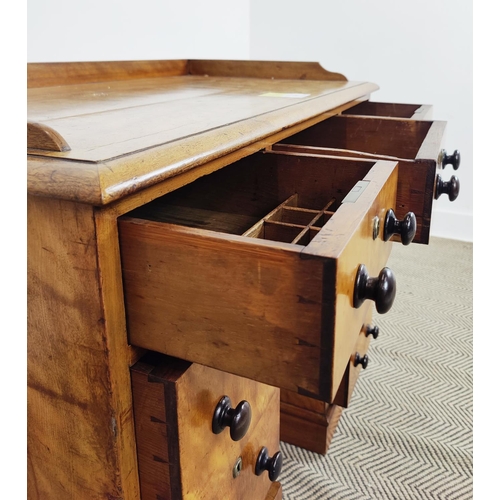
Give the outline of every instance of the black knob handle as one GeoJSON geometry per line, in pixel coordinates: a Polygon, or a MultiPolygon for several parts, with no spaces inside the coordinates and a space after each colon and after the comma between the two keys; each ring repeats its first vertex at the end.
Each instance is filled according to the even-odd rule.
{"type": "Polygon", "coordinates": [[[393,210],[389,209],[386,214],[384,226],[384,235],[383,237],[384,241],[388,241],[394,234],[400,234],[402,245],[408,245],[412,242],[417,230],[417,223],[415,214],[412,212],[407,213],[401,221],[397,219],[393,210]]]}
{"type": "Polygon", "coordinates": [[[437,175],[436,182],[435,198],[436,200],[443,194],[447,194],[450,202],[454,201],[458,197],[460,189],[460,183],[458,178],[453,175],[448,182],[443,181],[440,175],[437,175]]]}
{"type": "Polygon", "coordinates": [[[278,478],[281,472],[283,462],[283,458],[281,452],[277,451],[272,457],[269,456],[267,448],[263,447],[259,453],[256,463],[255,468],[255,474],[260,475],[266,470],[268,471],[269,479],[272,481],[276,481],[278,478]]]}
{"type": "Polygon", "coordinates": [[[355,282],[353,298],[353,304],[355,308],[359,308],[366,299],[373,300],[375,303],[377,311],[382,314],[389,311],[394,301],[396,292],[396,282],[394,274],[390,269],[386,267],[381,270],[377,278],[373,278],[369,277],[365,264],[361,264],[358,269],[355,282]]]}
{"type": "Polygon", "coordinates": [[[366,326],[365,333],[365,335],[367,338],[370,334],[375,340],[379,335],[379,327],[377,326],[366,326]]]}
{"type": "Polygon", "coordinates": [[[238,441],[242,439],[248,431],[251,421],[252,413],[250,404],[244,400],[239,403],[233,410],[231,407],[231,399],[227,396],[223,396],[220,400],[215,409],[212,421],[212,430],[214,434],[220,434],[228,425],[230,429],[230,436],[233,441],[238,441]]]}
{"type": "Polygon", "coordinates": [[[354,361],[354,365],[355,367],[361,364],[362,368],[365,369],[367,368],[368,364],[368,357],[366,354],[363,356],[362,356],[357,352],[356,352],[354,361]]]}
{"type": "Polygon", "coordinates": [[[444,170],[445,166],[449,164],[452,165],[453,169],[456,170],[459,168],[461,160],[460,152],[456,149],[453,154],[449,155],[447,154],[446,150],[442,150],[441,165],[444,170]]]}

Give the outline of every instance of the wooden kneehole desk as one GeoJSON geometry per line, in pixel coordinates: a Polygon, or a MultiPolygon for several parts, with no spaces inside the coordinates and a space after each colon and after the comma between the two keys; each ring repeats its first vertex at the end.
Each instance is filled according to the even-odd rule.
{"type": "Polygon", "coordinates": [[[280,470],[283,465],[279,439],[323,454],[327,451],[342,409],[348,406],[358,376],[367,363],[368,342],[373,338],[372,309],[387,312],[396,298],[396,279],[387,264],[393,242],[428,242],[433,199],[444,193],[456,198],[458,181],[443,182],[439,174],[444,162],[441,144],[445,123],[430,120],[430,106],[371,102],[376,84],[351,81],[314,63],[187,60],[28,64],[28,494],[30,499],[150,499],[281,498],[280,470]]]}

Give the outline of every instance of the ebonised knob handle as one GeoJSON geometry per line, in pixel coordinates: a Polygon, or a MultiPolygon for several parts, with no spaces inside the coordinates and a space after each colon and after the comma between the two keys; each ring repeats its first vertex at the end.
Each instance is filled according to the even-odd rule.
{"type": "Polygon", "coordinates": [[[441,155],[441,165],[444,170],[445,166],[449,164],[452,165],[453,169],[456,170],[459,168],[461,160],[460,152],[456,149],[453,154],[449,155],[447,154],[446,150],[442,150],[441,155]]]}
{"type": "Polygon", "coordinates": [[[407,213],[401,221],[397,219],[393,210],[389,209],[386,214],[384,226],[384,235],[383,237],[384,241],[388,241],[394,234],[400,234],[402,245],[408,245],[412,242],[417,230],[417,223],[415,214],[412,212],[407,213]]]}
{"type": "Polygon", "coordinates": [[[390,269],[386,267],[382,269],[377,277],[373,278],[369,277],[365,264],[361,264],[358,269],[355,282],[353,298],[353,304],[355,308],[359,308],[366,299],[374,300],[377,312],[382,314],[389,311],[394,301],[396,292],[396,282],[394,274],[390,269]]]}
{"type": "Polygon", "coordinates": [[[214,412],[212,422],[212,430],[214,434],[220,434],[228,425],[230,429],[230,436],[233,441],[238,441],[242,439],[248,431],[251,421],[252,413],[250,404],[244,400],[239,403],[235,409],[231,408],[231,399],[227,396],[223,396],[217,405],[214,412]]]}
{"type": "Polygon", "coordinates": [[[365,330],[365,335],[367,338],[370,334],[376,340],[379,335],[379,327],[377,326],[367,326],[365,330]]]}
{"type": "Polygon", "coordinates": [[[267,448],[263,447],[259,453],[256,463],[255,468],[255,474],[259,476],[266,470],[268,471],[269,479],[272,481],[276,481],[278,478],[281,472],[283,461],[282,453],[278,451],[271,457],[269,456],[267,448]]]}
{"type": "Polygon", "coordinates": [[[365,369],[367,368],[369,359],[367,355],[362,356],[357,352],[356,352],[354,361],[354,365],[355,367],[361,364],[362,368],[365,369]]]}
{"type": "Polygon", "coordinates": [[[437,175],[436,182],[435,198],[436,200],[443,194],[447,194],[449,198],[449,201],[454,201],[458,197],[460,189],[460,183],[458,178],[453,175],[448,182],[443,181],[440,175],[437,175]]]}

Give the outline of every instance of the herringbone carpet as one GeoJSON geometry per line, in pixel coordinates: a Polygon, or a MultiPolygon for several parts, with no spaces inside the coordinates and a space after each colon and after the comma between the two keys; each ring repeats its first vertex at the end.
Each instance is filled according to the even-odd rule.
{"type": "Polygon", "coordinates": [[[472,493],[472,243],[433,238],[428,246],[412,244],[407,247],[394,244],[389,264],[397,279],[397,296],[391,311],[384,315],[375,315],[374,323],[380,327],[380,336],[371,342],[368,368],[361,373],[349,408],[344,411],[327,454],[323,456],[281,442],[284,462],[281,478],[284,500],[391,499],[472,499],[472,493]]]}

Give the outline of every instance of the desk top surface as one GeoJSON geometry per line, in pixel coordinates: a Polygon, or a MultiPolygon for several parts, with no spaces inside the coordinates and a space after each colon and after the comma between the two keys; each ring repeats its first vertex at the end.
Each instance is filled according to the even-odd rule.
{"type": "Polygon", "coordinates": [[[378,87],[372,83],[347,81],[341,74],[327,72],[314,63],[226,62],[199,61],[199,65],[179,64],[162,72],[146,62],[139,75],[126,65],[139,63],[97,63],[89,69],[89,63],[81,63],[76,72],[67,70],[70,65],[59,64],[34,65],[29,75],[28,104],[28,191],[37,194],[76,200],[101,205],[215,159],[357,99],[365,99],[378,87]]]}

